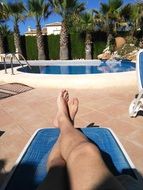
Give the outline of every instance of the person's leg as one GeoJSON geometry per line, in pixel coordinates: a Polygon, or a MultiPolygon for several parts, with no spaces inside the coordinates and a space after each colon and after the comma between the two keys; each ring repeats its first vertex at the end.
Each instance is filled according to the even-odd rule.
{"type": "MultiPolygon", "coordinates": [[[[59,141],[60,137],[59,137],[53,147],[49,155],[47,165],[48,170],[48,174],[43,182],[38,188],[37,190],[46,190],[47,188],[53,190],[60,190],[69,189],[68,176],[66,165],[66,163],[61,154],[59,145],[59,141]]],[[[72,123],[74,123],[75,117],[78,110],[78,100],[73,98],[69,101],[68,93],[64,93],[66,91],[62,91],[61,95],[63,94],[63,97],[67,104],[69,105],[68,114],[72,123]]],[[[54,123],[55,127],[58,127],[57,115],[54,120],[54,123]]]]}
{"type": "Polygon", "coordinates": [[[67,95],[68,97],[68,92],[64,90],[59,96],[57,100],[58,107],[57,120],[61,133],[60,134],[59,142],[61,154],[64,159],[66,162],[67,168],[69,175],[70,182],[71,188],[73,190],[80,190],[85,189],[83,190],[102,189],[114,189],[118,190],[119,189],[123,189],[123,188],[113,175],[111,173],[105,164],[100,153],[99,149],[94,145],[88,141],[88,140],[81,132],[74,128],[72,123],[69,117],[68,106],[67,102],[65,98],[67,95]]]}
{"type": "MultiPolygon", "coordinates": [[[[65,165],[65,161],[62,156],[60,150],[59,143],[60,135],[53,147],[49,155],[48,160],[48,168],[49,168],[59,165],[63,166],[65,165]]],[[[65,101],[68,106],[67,109],[68,113],[68,117],[69,117],[71,122],[74,124],[76,114],[78,110],[78,103],[79,105],[78,99],[74,98],[73,98],[69,100],[69,96],[67,92],[67,90],[66,92],[65,90],[61,92],[61,96],[62,94],[65,101]]],[[[54,123],[55,127],[58,127],[57,115],[55,119],[54,118],[54,123]]]]}

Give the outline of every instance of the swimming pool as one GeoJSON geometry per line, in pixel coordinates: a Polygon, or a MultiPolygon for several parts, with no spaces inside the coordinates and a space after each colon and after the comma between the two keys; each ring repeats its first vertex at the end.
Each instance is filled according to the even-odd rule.
{"type": "Polygon", "coordinates": [[[32,66],[32,70],[27,67],[19,68],[18,71],[29,73],[49,74],[66,74],[70,75],[83,74],[92,74],[109,73],[124,72],[131,71],[135,70],[135,65],[133,62],[129,61],[99,61],[95,64],[83,64],[85,65],[80,64],[66,65],[67,64],[61,65],[53,65],[37,66],[32,66]]]}

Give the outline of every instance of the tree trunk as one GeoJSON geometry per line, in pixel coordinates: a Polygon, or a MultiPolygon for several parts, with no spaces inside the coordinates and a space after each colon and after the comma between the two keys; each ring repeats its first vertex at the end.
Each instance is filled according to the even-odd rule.
{"type": "Polygon", "coordinates": [[[92,35],[90,33],[86,33],[85,46],[85,58],[88,59],[92,59],[92,35]]]}
{"type": "Polygon", "coordinates": [[[68,43],[68,33],[66,24],[63,20],[61,28],[60,41],[60,60],[68,60],[69,58],[68,43]]]}
{"type": "Polygon", "coordinates": [[[46,57],[44,47],[44,42],[42,34],[41,27],[40,25],[35,26],[37,27],[37,41],[38,55],[38,59],[41,60],[46,60],[46,57]]]}
{"type": "Polygon", "coordinates": [[[105,46],[109,47],[109,49],[112,53],[115,49],[115,37],[112,35],[114,34],[108,33],[107,40],[107,45],[105,46]]]}
{"type": "Polygon", "coordinates": [[[111,23],[113,22],[108,19],[110,18],[108,18],[107,33],[107,42],[106,47],[109,47],[109,50],[112,52],[114,52],[115,48],[115,38],[114,35],[115,37],[114,27],[115,27],[113,23],[111,23]]]}
{"type": "Polygon", "coordinates": [[[14,39],[15,49],[16,53],[18,53],[22,54],[21,43],[20,38],[20,34],[18,24],[15,24],[14,29],[14,39]]]}
{"type": "Polygon", "coordinates": [[[0,54],[5,53],[4,49],[3,38],[1,34],[0,35],[0,54]]]}

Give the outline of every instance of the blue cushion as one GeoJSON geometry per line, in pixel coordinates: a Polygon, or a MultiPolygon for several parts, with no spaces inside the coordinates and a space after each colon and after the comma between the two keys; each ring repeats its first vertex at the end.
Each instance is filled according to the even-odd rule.
{"type": "Polygon", "coordinates": [[[142,51],[139,55],[139,69],[140,81],[141,79],[140,83],[141,81],[141,86],[143,89],[143,53],[142,51]]]}
{"type": "MultiPolygon", "coordinates": [[[[29,146],[22,158],[13,175],[8,184],[6,189],[9,190],[35,190],[38,185],[42,182],[45,177],[47,173],[47,163],[48,155],[57,138],[59,134],[59,129],[51,128],[53,129],[41,129],[36,135],[29,146]]],[[[136,177],[135,176],[126,158],[122,152],[116,141],[109,130],[105,128],[85,128],[81,129],[78,130],[80,130],[93,142],[100,148],[101,152],[106,163],[109,168],[113,173],[114,175],[127,174],[131,175],[132,177],[136,177]]]]}

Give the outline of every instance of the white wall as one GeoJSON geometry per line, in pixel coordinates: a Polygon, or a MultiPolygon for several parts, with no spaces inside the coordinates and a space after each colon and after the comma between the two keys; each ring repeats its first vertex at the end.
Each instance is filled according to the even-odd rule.
{"type": "Polygon", "coordinates": [[[47,28],[47,35],[51,35],[52,34],[56,35],[60,34],[61,28],[61,26],[46,26],[47,28]]]}

